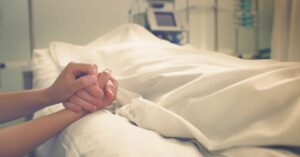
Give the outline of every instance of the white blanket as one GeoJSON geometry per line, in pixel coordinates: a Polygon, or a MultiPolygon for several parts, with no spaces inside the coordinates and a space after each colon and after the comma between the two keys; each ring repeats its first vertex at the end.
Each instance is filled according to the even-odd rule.
{"type": "MultiPolygon", "coordinates": [[[[275,145],[285,145],[300,146],[300,113],[300,63],[286,63],[267,60],[257,61],[243,60],[215,52],[202,51],[194,48],[174,45],[156,38],[139,26],[133,25],[124,25],[86,46],[77,46],[65,43],[55,42],[50,45],[50,55],[58,69],[62,69],[69,61],[96,63],[102,68],[107,67],[113,71],[113,75],[120,81],[120,88],[117,100],[122,106],[117,112],[139,126],[157,132],[167,137],[194,138],[209,151],[218,151],[229,156],[233,147],[275,145]]],[[[193,151],[193,147],[184,147],[189,149],[193,151]]]]}

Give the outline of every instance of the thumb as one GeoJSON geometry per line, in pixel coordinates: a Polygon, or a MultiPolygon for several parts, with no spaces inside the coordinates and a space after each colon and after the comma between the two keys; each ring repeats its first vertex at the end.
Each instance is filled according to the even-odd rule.
{"type": "Polygon", "coordinates": [[[83,88],[90,86],[95,83],[97,82],[97,80],[96,76],[92,75],[87,75],[83,76],[77,79],[72,83],[70,88],[73,92],[74,93],[83,88]]]}

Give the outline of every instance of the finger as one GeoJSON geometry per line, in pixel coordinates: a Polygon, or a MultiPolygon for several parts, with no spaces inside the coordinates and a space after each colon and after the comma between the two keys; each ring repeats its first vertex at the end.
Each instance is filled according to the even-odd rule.
{"type": "Polygon", "coordinates": [[[102,98],[104,94],[102,90],[99,88],[97,84],[94,84],[90,86],[83,89],[89,94],[89,95],[94,97],[97,98],[102,98]]]}
{"type": "Polygon", "coordinates": [[[110,99],[110,97],[114,99],[116,98],[118,87],[118,81],[117,81],[112,77],[111,77],[106,84],[105,90],[105,94],[109,94],[105,96],[108,96],[110,99]]]}
{"type": "Polygon", "coordinates": [[[86,90],[83,89],[77,92],[76,93],[77,96],[82,99],[86,101],[91,104],[96,105],[99,103],[98,99],[90,95],[86,90]]]}
{"type": "Polygon", "coordinates": [[[116,80],[112,79],[112,80],[110,79],[107,83],[104,90],[105,94],[104,100],[103,98],[99,103],[98,107],[102,108],[108,106],[112,104],[112,103],[116,98],[118,87],[118,82],[116,80]]]}
{"type": "Polygon", "coordinates": [[[77,113],[81,112],[82,108],[79,106],[68,101],[66,102],[63,103],[63,104],[65,107],[66,108],[72,111],[77,113]]]}
{"type": "Polygon", "coordinates": [[[101,96],[102,96],[103,93],[101,89],[95,84],[94,84],[90,86],[83,89],[89,94],[89,95],[94,97],[99,98],[101,96]]]}
{"type": "MultiPolygon", "coordinates": [[[[95,64],[93,64],[94,70],[94,74],[93,75],[97,77],[98,77],[98,66],[95,64]]],[[[96,85],[98,88],[98,82],[97,80],[96,85]]]]}
{"type": "Polygon", "coordinates": [[[94,112],[96,110],[96,106],[89,103],[84,100],[79,98],[78,96],[74,95],[68,100],[72,103],[75,104],[76,104],[83,109],[90,112],[94,112]]]}
{"type": "Polygon", "coordinates": [[[112,76],[108,82],[107,82],[106,86],[107,92],[114,96],[113,98],[115,99],[117,94],[118,88],[118,82],[119,81],[115,80],[112,76]]]}
{"type": "Polygon", "coordinates": [[[111,80],[108,80],[105,86],[105,97],[110,98],[114,98],[115,96],[115,92],[114,94],[115,88],[114,90],[114,85],[111,80]]]}
{"type": "Polygon", "coordinates": [[[85,75],[87,76],[83,76],[69,84],[68,87],[69,91],[73,92],[71,93],[76,93],[74,92],[81,90],[79,89],[85,88],[90,86],[96,82],[97,82],[97,78],[93,75],[85,75]]]}
{"type": "Polygon", "coordinates": [[[103,90],[107,82],[110,78],[111,77],[111,73],[110,70],[106,69],[103,71],[103,72],[98,74],[98,84],[99,88],[103,90]]]}
{"type": "Polygon", "coordinates": [[[115,94],[116,96],[119,86],[119,84],[117,80],[113,77],[111,77],[110,80],[112,81],[113,85],[113,91],[115,94]]]}
{"type": "Polygon", "coordinates": [[[66,69],[70,72],[76,77],[78,78],[79,77],[85,75],[93,75],[97,76],[97,66],[96,64],[92,64],[78,63],[71,62],[67,65],[66,69]]]}

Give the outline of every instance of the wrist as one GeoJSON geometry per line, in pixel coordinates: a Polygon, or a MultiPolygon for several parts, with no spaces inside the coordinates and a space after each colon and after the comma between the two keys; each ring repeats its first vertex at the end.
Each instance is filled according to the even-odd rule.
{"type": "Polygon", "coordinates": [[[57,99],[58,96],[57,95],[58,93],[53,92],[52,87],[51,89],[51,85],[50,87],[43,89],[42,89],[40,93],[41,93],[42,97],[44,100],[45,104],[47,104],[47,106],[55,104],[60,102],[61,101],[57,99]]]}
{"type": "Polygon", "coordinates": [[[77,113],[69,110],[68,109],[64,109],[61,111],[66,113],[65,114],[69,115],[71,117],[75,120],[77,120],[83,117],[89,113],[83,110],[82,111],[77,113]]]}

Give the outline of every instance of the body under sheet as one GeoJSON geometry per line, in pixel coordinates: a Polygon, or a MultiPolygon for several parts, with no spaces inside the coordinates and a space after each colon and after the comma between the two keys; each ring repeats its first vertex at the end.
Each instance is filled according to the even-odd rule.
{"type": "MultiPolygon", "coordinates": [[[[83,129],[100,130],[92,129],[94,125],[102,125],[108,127],[115,126],[107,130],[129,130],[138,132],[130,137],[138,136],[141,140],[143,134],[135,129],[144,128],[151,132],[145,133],[145,141],[152,139],[157,139],[157,144],[161,137],[157,133],[166,137],[172,137],[186,139],[193,139],[207,152],[218,152],[226,156],[239,156],[238,152],[246,154],[254,150],[268,153],[269,150],[255,147],[260,146],[279,145],[300,146],[300,137],[298,133],[300,129],[300,63],[286,63],[269,60],[253,61],[240,59],[215,52],[200,50],[191,47],[174,45],[156,38],[138,26],[132,25],[125,25],[109,33],[85,46],[78,46],[65,43],[55,42],[51,44],[47,52],[51,62],[53,74],[52,81],[64,66],[71,61],[93,63],[102,68],[106,67],[112,70],[115,78],[119,81],[120,87],[117,100],[120,107],[115,110],[118,115],[114,115],[105,111],[100,112],[83,119],[66,129],[56,140],[66,141],[70,140],[77,145],[81,145],[83,139],[105,139],[105,134],[94,137],[95,132],[83,133],[83,129]],[[139,126],[125,126],[130,123],[125,118],[139,126]],[[107,117],[108,121],[96,120],[97,115],[103,119],[107,117]],[[107,121],[115,122],[120,125],[107,124],[107,121]]],[[[168,154],[167,148],[179,150],[176,154],[180,156],[184,154],[191,154],[187,156],[203,156],[205,152],[199,153],[193,142],[181,142],[172,140],[161,145],[163,151],[150,146],[160,154],[168,154]]],[[[103,151],[107,152],[113,144],[107,145],[102,144],[103,151]]],[[[84,152],[95,152],[92,145],[89,151],[87,146],[84,152]]],[[[120,133],[111,134],[111,136],[116,136],[124,138],[120,133]]],[[[93,142],[87,142],[83,145],[95,144],[97,140],[93,142]]],[[[71,150],[66,145],[63,149],[71,150]]],[[[125,141],[119,143],[126,145],[125,141]]],[[[128,141],[138,142],[132,139],[128,141]]]]}

